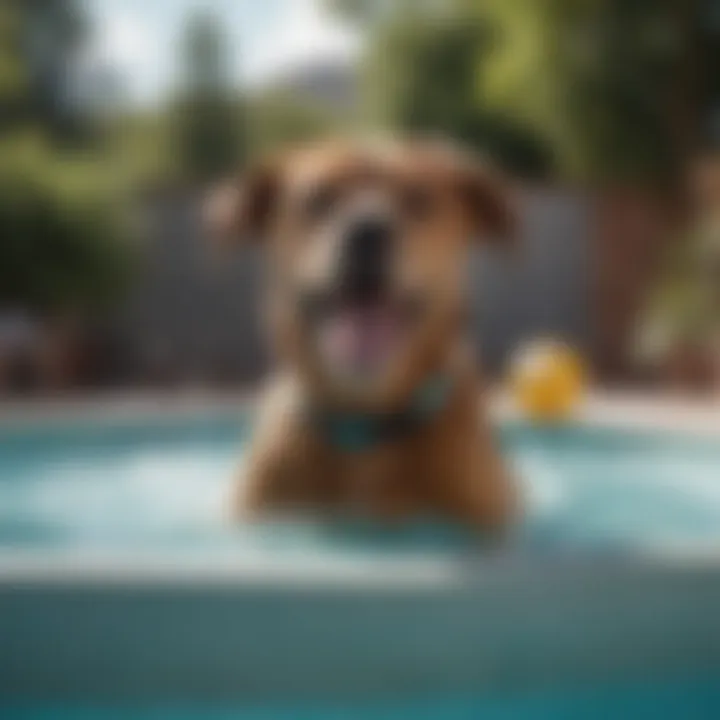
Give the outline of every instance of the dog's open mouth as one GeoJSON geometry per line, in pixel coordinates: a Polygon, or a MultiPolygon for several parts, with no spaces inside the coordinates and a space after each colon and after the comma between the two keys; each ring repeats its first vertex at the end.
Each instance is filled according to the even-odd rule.
{"type": "Polygon", "coordinates": [[[313,325],[318,353],[322,362],[331,373],[348,379],[363,380],[372,379],[385,370],[397,355],[415,324],[422,304],[416,298],[380,298],[371,302],[357,302],[334,297],[325,297],[323,302],[317,304],[313,316],[313,325]]]}

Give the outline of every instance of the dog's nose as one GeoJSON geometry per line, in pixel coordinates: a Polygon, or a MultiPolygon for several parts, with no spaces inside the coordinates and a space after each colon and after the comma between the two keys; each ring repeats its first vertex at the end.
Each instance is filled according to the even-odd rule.
{"type": "Polygon", "coordinates": [[[393,231],[389,220],[379,217],[365,217],[353,221],[346,232],[341,251],[339,281],[341,291],[356,301],[369,301],[381,294],[386,282],[389,269],[393,231]]]}

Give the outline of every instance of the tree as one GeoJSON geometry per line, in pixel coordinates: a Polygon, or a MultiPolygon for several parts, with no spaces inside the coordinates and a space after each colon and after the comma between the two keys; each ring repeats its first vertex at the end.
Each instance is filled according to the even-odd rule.
{"type": "Polygon", "coordinates": [[[478,70],[484,78],[486,102],[535,123],[556,149],[566,176],[590,180],[628,179],[654,182],[673,179],[688,153],[690,139],[698,134],[696,85],[702,81],[697,52],[693,50],[697,28],[696,3],[679,0],[489,0],[475,11],[493,20],[500,40],[478,70]]]}
{"type": "Polygon", "coordinates": [[[550,155],[533,131],[531,125],[519,123],[507,112],[500,112],[483,101],[478,70],[494,41],[489,23],[475,13],[430,11],[427,7],[396,15],[393,19],[382,23],[374,35],[366,65],[368,103],[372,120],[391,128],[420,133],[438,133],[456,138],[489,154],[516,172],[533,176],[545,174],[552,164],[550,155]]]}
{"type": "Polygon", "coordinates": [[[0,247],[0,307],[22,307],[41,315],[53,315],[68,311],[92,314],[99,312],[121,289],[127,273],[132,252],[124,200],[106,166],[93,161],[77,160],[71,161],[59,156],[41,136],[13,134],[0,143],[0,226],[3,232],[0,247]]]}
{"type": "Polygon", "coordinates": [[[181,65],[184,69],[182,89],[174,108],[174,120],[180,165],[187,180],[203,182],[214,178],[232,169],[241,161],[243,153],[243,135],[239,120],[238,103],[231,86],[223,35],[217,19],[212,15],[205,12],[197,12],[188,19],[181,46],[181,65]]]}
{"type": "Polygon", "coordinates": [[[662,366],[678,349],[689,348],[712,359],[718,370],[720,357],[720,150],[705,155],[694,163],[691,173],[689,194],[695,209],[694,218],[681,240],[669,246],[655,284],[647,298],[639,327],[636,351],[639,360],[652,366],[662,366]]]}
{"type": "Polygon", "coordinates": [[[386,119],[402,126],[427,126],[524,156],[524,146],[536,148],[532,155],[548,146],[564,178],[596,181],[621,179],[665,184],[677,176],[703,126],[703,109],[717,101],[717,67],[719,42],[709,29],[713,19],[700,17],[701,3],[693,0],[451,0],[415,3],[398,0],[382,3],[371,0],[328,0],[329,5],[352,21],[364,24],[371,38],[369,80],[376,109],[379,95],[386,119]]]}
{"type": "Polygon", "coordinates": [[[254,97],[248,107],[249,132],[252,142],[253,154],[264,155],[288,146],[321,137],[336,130],[343,125],[341,120],[331,114],[328,110],[303,101],[289,92],[275,91],[263,93],[254,97]]]}
{"type": "Polygon", "coordinates": [[[8,0],[0,4],[0,308],[17,306],[44,316],[65,312],[96,313],[120,291],[130,256],[125,194],[118,186],[115,168],[96,146],[93,153],[65,153],[67,141],[86,143],[91,120],[83,107],[71,98],[77,55],[89,30],[79,0],[8,0]]]}
{"type": "Polygon", "coordinates": [[[68,139],[82,132],[84,121],[82,108],[73,102],[70,93],[76,68],[75,60],[83,44],[87,29],[80,3],[76,0],[6,0],[0,7],[0,109],[0,130],[7,131],[31,123],[42,128],[56,139],[68,139]]]}

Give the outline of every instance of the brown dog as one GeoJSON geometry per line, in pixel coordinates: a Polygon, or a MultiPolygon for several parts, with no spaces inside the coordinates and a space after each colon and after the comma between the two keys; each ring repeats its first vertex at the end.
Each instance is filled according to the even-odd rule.
{"type": "Polygon", "coordinates": [[[236,185],[230,184],[212,195],[207,216],[217,236],[261,238],[268,244],[271,272],[268,303],[270,325],[281,368],[265,397],[238,495],[238,511],[284,511],[356,512],[390,519],[420,514],[447,516],[484,528],[502,526],[512,515],[515,497],[511,481],[491,437],[479,397],[480,385],[462,335],[467,246],[473,237],[503,238],[509,233],[512,218],[507,195],[491,173],[458,152],[432,142],[373,143],[335,141],[301,149],[258,168],[236,185]]]}

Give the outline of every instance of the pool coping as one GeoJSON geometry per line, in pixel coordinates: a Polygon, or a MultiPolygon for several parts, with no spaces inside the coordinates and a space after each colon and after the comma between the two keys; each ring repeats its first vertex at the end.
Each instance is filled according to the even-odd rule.
{"type": "MultiPolygon", "coordinates": [[[[0,429],[21,429],[41,422],[45,426],[87,422],[109,424],[135,419],[140,415],[149,420],[183,419],[206,416],[215,417],[245,412],[253,406],[257,393],[235,390],[221,393],[199,389],[173,392],[118,392],[4,401],[0,403],[0,429]]],[[[588,394],[571,421],[583,427],[628,428],[681,433],[686,435],[720,439],[720,398],[710,395],[690,396],[668,392],[652,393],[618,389],[614,390],[596,390],[588,394]]],[[[522,414],[507,393],[495,389],[489,393],[490,416],[499,421],[522,419],[522,414]]]]}
{"type": "Polygon", "coordinates": [[[445,590],[460,582],[467,583],[468,571],[483,584],[512,579],[533,582],[546,579],[548,573],[576,573],[590,565],[595,574],[598,570],[612,574],[650,570],[669,577],[690,572],[714,571],[720,567],[720,549],[707,545],[666,545],[621,554],[578,550],[572,552],[538,553],[509,548],[485,552],[480,550],[450,553],[393,552],[387,555],[365,552],[323,554],[316,557],[295,553],[275,553],[265,550],[253,552],[244,548],[242,554],[225,550],[137,550],[97,549],[93,550],[16,548],[0,550],[0,586],[31,584],[48,586],[67,585],[100,586],[126,585],[145,586],[217,587],[316,588],[360,588],[371,591],[390,592],[410,589],[445,590]]]}

